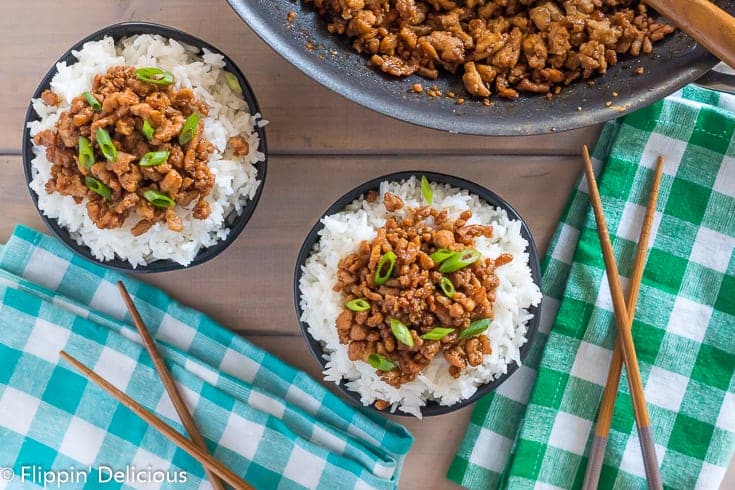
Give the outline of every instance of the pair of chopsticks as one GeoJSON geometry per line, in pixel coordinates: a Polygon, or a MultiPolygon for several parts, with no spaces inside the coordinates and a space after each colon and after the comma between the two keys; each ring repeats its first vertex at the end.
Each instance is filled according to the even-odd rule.
{"type": "Polygon", "coordinates": [[[663,168],[663,157],[658,158],[656,170],[638,243],[633,269],[629,283],[627,305],[625,301],[601,200],[587,146],[583,146],[583,154],[590,198],[594,212],[612,299],[618,335],[609,370],[606,384],[601,402],[593,440],[583,486],[585,490],[597,490],[615,404],[623,363],[626,369],[647,481],[649,489],[659,490],[663,488],[650,425],[650,421],[645,399],[643,386],[631,332],[632,325],[645,264],[649,239],[657,203],[663,168]]]}
{"type": "Polygon", "coordinates": [[[239,476],[209,454],[204,440],[183,400],[170,372],[167,367],[163,358],[125,287],[119,280],[118,287],[146,348],[178,415],[190,438],[188,439],[120,390],[63,350],[59,355],[71,364],[87,378],[96,384],[194,458],[201,463],[212,487],[216,490],[225,490],[224,482],[239,490],[249,490],[253,488],[239,476]]]}

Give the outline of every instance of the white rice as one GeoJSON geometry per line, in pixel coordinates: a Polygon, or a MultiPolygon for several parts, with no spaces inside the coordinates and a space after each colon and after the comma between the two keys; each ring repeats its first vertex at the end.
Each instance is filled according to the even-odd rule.
{"type": "Polygon", "coordinates": [[[407,181],[381,183],[379,198],[372,204],[360,197],[341,212],[321,219],[324,227],[312,254],[306,261],[300,281],[302,321],[307,322],[310,334],[322,343],[326,360],[325,379],[338,383],[343,379],[347,380],[347,388],[360,394],[362,404],[368,405],[379,399],[389,401],[394,409],[421,417],[420,408],[432,399],[443,405],[452,405],[473,395],[479,386],[495,379],[506,372],[513,362],[520,363],[520,348],[526,341],[527,322],[534,316],[527,310],[533,305],[538,305],[541,299],[539,287],[534,283],[528,263],[527,242],[520,233],[521,222],[509,219],[505,210],[495,208],[468,192],[450,186],[432,183],[434,208],[448,208],[450,218],[456,219],[462,211],[471,210],[474,216],[467,222],[493,225],[492,238],[478,237],[475,246],[486,257],[493,259],[506,252],[514,255],[511,262],[496,269],[499,285],[495,293],[494,319],[486,333],[492,345],[492,353],[485,356],[482,365],[465,369],[457,380],[448,373],[449,365],[442,356],[437,356],[415,380],[397,389],[382,381],[370,365],[362,361],[354,362],[349,359],[347,346],[339,342],[335,323],[343,305],[343,295],[333,291],[340,259],[357,251],[361,240],[372,240],[388,216],[382,198],[385,192],[391,192],[401,197],[408,208],[423,205],[420,185],[415,177],[407,181]]]}
{"type": "Polygon", "coordinates": [[[259,150],[259,137],[254,128],[265,124],[259,114],[251,115],[242,95],[231,90],[226,83],[223,56],[204,49],[201,55],[197,55],[199,49],[156,35],[139,35],[123,39],[116,45],[111,37],[86,43],[80,51],[72,52],[78,61],[70,65],[59,63],[50,85],[61,100],[57,107],[48,106],[40,99],[34,99],[32,103],[41,120],[28,123],[32,138],[40,131],[54,126],[62,112],[69,110],[73,98],[90,89],[95,75],[105,73],[109,67],[123,65],[140,67],[156,66],[174,74],[176,88],[191,87],[195,96],[209,106],[209,114],[204,120],[204,136],[216,147],[209,160],[209,167],[215,175],[215,185],[207,199],[211,209],[211,215],[203,220],[193,218],[192,211],[195,202],[186,208],[179,206],[175,208],[184,225],[183,232],[173,232],[163,223],[156,223],[148,232],[136,237],[129,231],[138,221],[133,212],[121,228],[103,230],[96,227],[87,214],[86,203],[76,204],[71,196],[63,196],[58,193],[48,194],[44,189],[52,165],[45,156],[45,148],[34,144],[32,165],[33,179],[29,187],[39,196],[38,206],[45,215],[58,221],[80,245],[86,245],[97,259],[104,261],[117,257],[127,261],[135,267],[160,259],[169,259],[184,265],[189,264],[201,249],[226,238],[229,232],[224,219],[234,210],[239,214],[260,185],[255,164],[265,158],[259,150]],[[239,135],[244,136],[250,148],[249,155],[237,156],[227,146],[227,139],[239,135]]]}

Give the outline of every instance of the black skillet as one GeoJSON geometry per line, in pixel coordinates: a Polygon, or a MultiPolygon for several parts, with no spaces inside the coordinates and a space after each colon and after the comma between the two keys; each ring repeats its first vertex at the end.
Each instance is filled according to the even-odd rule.
{"type": "MultiPolygon", "coordinates": [[[[717,63],[717,59],[680,31],[655,45],[653,54],[634,58],[625,57],[604,75],[594,79],[594,86],[578,83],[564,89],[560,95],[548,100],[541,96],[525,95],[514,102],[495,97],[492,107],[483,106],[481,100],[467,97],[463,105],[457,106],[454,99],[443,97],[439,99],[412,93],[410,86],[420,81],[425,86],[438,85],[442,92],[464,93],[460,77],[445,74],[433,83],[416,76],[400,80],[386,77],[366,66],[367,58],[353,52],[347,39],[329,34],[325,23],[312,8],[303,5],[302,0],[227,0],[232,7],[262,39],[287,60],[313,79],[354,102],[394,118],[419,125],[457,133],[485,135],[528,135],[567,130],[595,124],[618,117],[658,100],[702,76],[717,63]],[[296,17],[290,25],[286,19],[290,11],[296,12],[296,17]],[[644,75],[633,75],[636,67],[644,67],[644,75]]],[[[735,15],[735,0],[723,0],[714,3],[735,15]]]]}

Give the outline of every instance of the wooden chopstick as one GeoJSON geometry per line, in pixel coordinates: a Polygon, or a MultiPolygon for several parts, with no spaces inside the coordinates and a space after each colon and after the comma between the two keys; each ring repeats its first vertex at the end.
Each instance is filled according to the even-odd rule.
{"type": "MultiPolygon", "coordinates": [[[[117,285],[123,299],[147,350],[176,411],[192,442],[202,450],[208,452],[204,439],[197,427],[189,411],[159,350],[122,281],[118,281],[117,285]]],[[[224,486],[217,476],[205,467],[205,472],[214,490],[225,490],[224,486]]]]}
{"type": "MultiPolygon", "coordinates": [[[[623,360],[620,341],[616,341],[604,391],[600,405],[596,426],[583,486],[584,490],[594,490],[598,488],[599,479],[605,452],[622,370],[623,360]]],[[[639,238],[628,290],[628,298],[626,309],[628,316],[628,324],[631,328],[647,256],[647,250],[656,209],[664,162],[663,157],[659,157],[650,192],[646,210],[639,238]]]]}
{"type": "Polygon", "coordinates": [[[88,379],[96,384],[153,427],[175,444],[199,462],[206,468],[237,490],[251,490],[253,487],[209,454],[201,449],[155,415],[76,359],[63,350],[58,354],[67,361],[88,379]]]}
{"type": "Polygon", "coordinates": [[[628,378],[642,453],[644,466],[649,488],[658,490],[663,488],[652,435],[650,428],[650,422],[640,373],[622,288],[600,196],[587,146],[583,146],[583,154],[591,204],[594,212],[612,299],[619,340],[622,348],[622,355],[628,378]]]}

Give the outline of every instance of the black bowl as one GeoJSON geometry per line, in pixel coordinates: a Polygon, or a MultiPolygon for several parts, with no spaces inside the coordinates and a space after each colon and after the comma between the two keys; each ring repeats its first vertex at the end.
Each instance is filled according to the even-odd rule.
{"type": "MultiPolygon", "coordinates": [[[[308,330],[308,325],[300,320],[303,313],[300,304],[299,282],[302,274],[302,267],[320,238],[318,234],[323,227],[322,218],[342,211],[346,206],[371,190],[378,190],[381,182],[388,181],[399,181],[415,176],[425,176],[429,181],[447,184],[467,191],[478,196],[491,205],[505,210],[510,218],[522,222],[521,233],[528,243],[529,265],[535,283],[540,286],[541,280],[539,259],[533,238],[525,222],[513,207],[505,200],[493,192],[477,184],[458,177],[433,172],[417,171],[403,171],[382,176],[371,180],[353,189],[342,196],[324,212],[307,236],[300,250],[296,264],[294,278],[294,300],[297,317],[304,337],[312,354],[323,369],[326,365],[321,343],[313,338],[308,330]]],[[[431,416],[449,413],[471,404],[481,397],[496,389],[520,366],[516,363],[509,365],[506,373],[491,382],[481,385],[471,397],[450,406],[444,406],[432,401],[427,403],[421,410],[423,416],[431,416]]],[[[534,317],[529,321],[526,335],[527,341],[520,349],[521,362],[525,359],[535,338],[540,318],[539,314],[541,305],[529,308],[534,317]]],[[[359,394],[346,388],[346,380],[342,380],[338,386],[340,390],[352,404],[358,407],[368,408],[361,404],[359,394]]],[[[390,407],[379,411],[371,404],[370,409],[390,415],[390,407]]],[[[396,409],[395,415],[409,415],[396,409]]]]}
{"type": "MultiPolygon", "coordinates": [[[[266,177],[267,157],[266,135],[263,127],[255,127],[260,139],[259,151],[266,155],[265,159],[257,164],[257,178],[261,182],[254,196],[242,210],[240,216],[234,211],[224,219],[230,230],[228,237],[209,247],[201,249],[192,262],[187,267],[170,260],[157,260],[146,265],[133,268],[131,264],[118,258],[108,261],[101,261],[95,258],[88,247],[79,244],[70,236],[68,231],[59,225],[56,219],[47,217],[38,207],[38,197],[34,191],[29,188],[30,195],[42,219],[56,236],[68,247],[81,256],[91,261],[116,270],[142,272],[163,272],[193,267],[212,259],[226,249],[240,234],[251,217],[260,198],[266,177]]],[[[72,50],[79,50],[86,42],[100,39],[110,35],[116,42],[125,37],[141,34],[158,34],[198,48],[204,48],[223,55],[225,63],[225,69],[235,75],[242,89],[244,98],[248,105],[251,115],[260,112],[258,105],[250,85],[242,72],[232,60],[220,50],[202,40],[175,28],[151,23],[130,21],[108,26],[88,36],[76,43],[60,57],[57,62],[75,63],[76,59],[72,54],[72,50]]],[[[27,123],[40,118],[30,103],[24,123],[22,150],[25,176],[28,186],[32,180],[31,162],[33,158],[32,143],[27,123]]],[[[45,76],[34,93],[33,98],[38,98],[45,89],[49,88],[51,80],[57,72],[55,63],[45,76]]]]}

